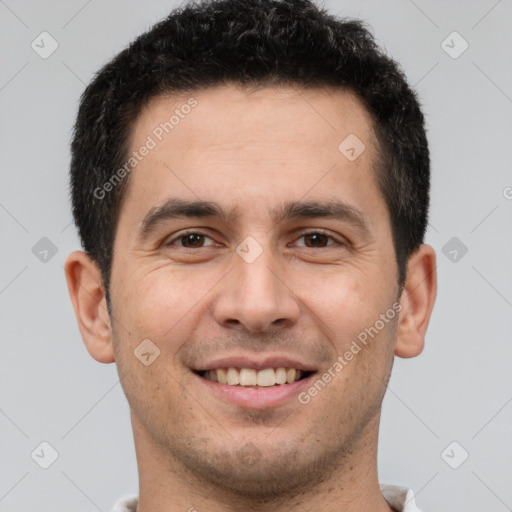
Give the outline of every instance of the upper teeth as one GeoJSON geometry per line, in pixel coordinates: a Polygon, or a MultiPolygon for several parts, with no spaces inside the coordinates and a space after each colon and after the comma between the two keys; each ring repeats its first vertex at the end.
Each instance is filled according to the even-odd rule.
{"type": "Polygon", "coordinates": [[[204,372],[204,377],[208,379],[222,384],[246,386],[259,386],[266,387],[278,384],[292,383],[300,379],[302,371],[291,368],[287,369],[283,367],[277,368],[268,368],[257,371],[249,368],[243,368],[239,369],[232,367],[227,368],[221,368],[210,370],[204,372]]]}

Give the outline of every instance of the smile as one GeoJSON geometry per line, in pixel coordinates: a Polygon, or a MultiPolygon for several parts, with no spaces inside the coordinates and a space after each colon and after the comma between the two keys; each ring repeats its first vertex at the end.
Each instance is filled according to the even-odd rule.
{"type": "Polygon", "coordinates": [[[273,368],[267,368],[257,371],[253,369],[229,367],[197,372],[193,372],[199,396],[213,402],[219,401],[224,404],[244,409],[257,410],[268,410],[292,404],[297,406],[300,393],[307,389],[311,384],[316,371],[306,371],[283,367],[273,368]],[[282,381],[286,371],[286,382],[282,381]],[[225,378],[225,383],[219,381],[219,373],[221,381],[225,378]]]}
{"type": "Polygon", "coordinates": [[[255,387],[255,388],[276,386],[294,383],[310,375],[313,372],[304,371],[293,368],[286,368],[282,367],[276,368],[266,368],[258,371],[251,368],[238,368],[230,367],[228,368],[220,368],[199,372],[202,377],[213,382],[217,382],[221,384],[232,386],[255,387]]]}

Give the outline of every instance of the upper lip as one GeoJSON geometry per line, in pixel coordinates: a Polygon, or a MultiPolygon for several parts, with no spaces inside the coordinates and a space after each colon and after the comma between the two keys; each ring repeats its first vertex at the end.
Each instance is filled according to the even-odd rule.
{"type": "Polygon", "coordinates": [[[246,354],[235,355],[220,357],[209,361],[199,367],[194,368],[195,371],[204,371],[230,367],[239,368],[245,368],[259,370],[270,368],[292,368],[304,371],[316,371],[316,369],[311,365],[285,355],[275,355],[257,356],[246,354]]]}

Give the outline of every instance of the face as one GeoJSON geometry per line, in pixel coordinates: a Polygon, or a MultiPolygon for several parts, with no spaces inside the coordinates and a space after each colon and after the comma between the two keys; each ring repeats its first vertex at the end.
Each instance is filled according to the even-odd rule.
{"type": "Polygon", "coordinates": [[[377,153],[370,117],[353,93],[322,89],[300,92],[291,88],[264,88],[250,93],[229,85],[180,96],[153,98],[136,121],[130,142],[132,151],[155,144],[133,169],[117,226],[110,288],[113,320],[113,346],[123,388],[129,401],[136,442],[155,449],[153,455],[218,485],[261,496],[315,482],[333,470],[378,423],[380,406],[391,367],[395,348],[398,292],[396,263],[388,211],[376,183],[373,165],[377,153]],[[161,127],[178,110],[172,129],[161,127]],[[248,385],[235,385],[237,377],[248,385]]]}

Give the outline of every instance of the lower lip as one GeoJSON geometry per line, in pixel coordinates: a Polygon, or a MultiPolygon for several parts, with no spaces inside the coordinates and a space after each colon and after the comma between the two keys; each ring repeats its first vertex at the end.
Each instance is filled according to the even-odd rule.
{"type": "Polygon", "coordinates": [[[290,384],[277,385],[270,387],[253,388],[238,386],[231,386],[212,381],[195,374],[196,377],[209,391],[223,400],[244,408],[259,409],[263,409],[277,407],[284,404],[297,397],[303,389],[308,387],[312,378],[316,373],[313,373],[307,377],[290,384]]]}

